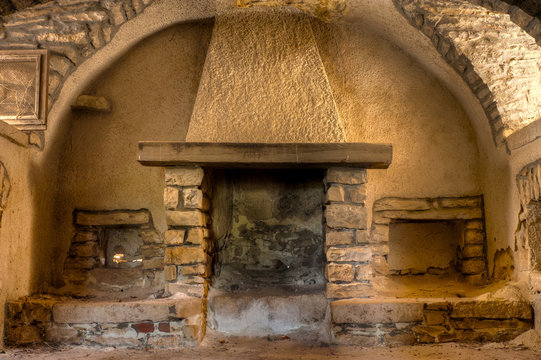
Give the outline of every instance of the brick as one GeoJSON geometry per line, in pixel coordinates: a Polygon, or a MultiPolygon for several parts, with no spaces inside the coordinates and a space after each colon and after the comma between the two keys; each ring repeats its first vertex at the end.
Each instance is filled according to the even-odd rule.
{"type": "Polygon", "coordinates": [[[473,207],[480,208],[482,204],[482,198],[478,197],[474,197],[470,198],[443,198],[439,200],[440,205],[443,207],[473,207]]]}
{"type": "Polygon", "coordinates": [[[424,320],[426,325],[442,325],[445,323],[446,319],[445,313],[442,311],[425,311],[424,314],[425,320],[424,320]]]}
{"type": "Polygon", "coordinates": [[[99,254],[99,248],[96,242],[90,242],[86,243],[73,243],[70,249],[70,255],[76,256],[79,257],[97,257],[99,254]]]}
{"type": "Polygon", "coordinates": [[[184,208],[199,209],[205,211],[209,209],[209,202],[207,198],[206,199],[202,191],[202,190],[194,188],[189,188],[187,189],[183,189],[182,193],[183,203],[184,208]]]}
{"type": "Polygon", "coordinates": [[[186,237],[186,241],[187,243],[196,244],[201,244],[205,242],[205,238],[209,237],[208,236],[208,231],[207,229],[199,228],[193,228],[188,231],[188,236],[186,237]]]}
{"type": "Polygon", "coordinates": [[[346,200],[359,204],[364,204],[364,203],[366,199],[366,186],[364,185],[354,185],[346,187],[346,200]]]}
{"type": "Polygon", "coordinates": [[[98,237],[97,232],[89,231],[77,231],[77,232],[73,240],[73,242],[78,242],[97,241],[98,237]]]}
{"type": "Polygon", "coordinates": [[[200,186],[202,183],[204,175],[203,169],[198,167],[194,168],[184,167],[172,167],[166,169],[165,179],[166,185],[183,186],[200,186]]]}
{"type": "Polygon", "coordinates": [[[170,247],[166,248],[164,260],[165,264],[169,264],[182,265],[200,263],[205,263],[209,260],[207,255],[201,247],[191,247],[181,246],[179,247],[170,247]]]}
{"type": "Polygon", "coordinates": [[[364,283],[337,284],[334,283],[327,283],[326,293],[329,299],[341,298],[339,299],[348,298],[362,298],[371,297],[375,295],[374,290],[370,284],[364,283]]]}
{"type": "Polygon", "coordinates": [[[382,275],[388,275],[389,271],[388,263],[385,257],[383,256],[373,256],[371,260],[371,262],[372,268],[375,274],[382,275]]]}
{"type": "Polygon", "coordinates": [[[532,310],[528,302],[516,301],[501,301],[496,300],[492,301],[465,301],[454,303],[451,315],[452,318],[474,318],[497,319],[508,319],[512,318],[527,319],[532,319],[533,317],[532,310]]]}
{"type": "Polygon", "coordinates": [[[166,212],[166,221],[168,225],[175,226],[199,226],[199,227],[207,225],[207,216],[199,210],[195,210],[177,211],[170,210],[166,212]]]}
{"type": "Polygon", "coordinates": [[[428,210],[432,208],[431,204],[427,200],[423,199],[415,199],[393,198],[386,198],[375,201],[373,207],[373,211],[384,211],[389,210],[396,211],[400,211],[404,210],[411,211],[428,210]]]}
{"type": "Polygon", "coordinates": [[[364,244],[368,243],[368,231],[365,229],[361,229],[363,230],[355,230],[355,242],[358,244],[364,244]]]}
{"type": "Polygon", "coordinates": [[[164,262],[163,257],[154,257],[156,258],[144,259],[143,258],[142,265],[142,269],[160,269],[164,267],[164,262]]]}
{"type": "Polygon", "coordinates": [[[478,230],[483,230],[484,226],[483,227],[483,222],[480,220],[472,220],[466,222],[466,227],[467,229],[478,230]]]}
{"type": "Polygon", "coordinates": [[[144,245],[140,247],[141,253],[145,258],[162,257],[163,257],[164,251],[164,247],[159,245],[144,245]]]}
{"type": "Polygon", "coordinates": [[[190,276],[194,275],[207,276],[210,274],[210,263],[206,264],[188,265],[186,265],[181,267],[181,274],[184,276],[190,276]]]}
{"type": "Polygon", "coordinates": [[[357,246],[353,247],[339,248],[333,247],[329,248],[326,253],[327,257],[327,261],[332,262],[366,262],[370,260],[372,256],[370,249],[367,247],[362,247],[357,246]]]}
{"type": "Polygon", "coordinates": [[[353,265],[347,264],[327,264],[326,269],[326,278],[331,282],[349,282],[353,280],[355,275],[355,270],[353,265]]]}
{"type": "Polygon", "coordinates": [[[355,265],[355,280],[362,281],[366,281],[371,279],[372,277],[372,266],[369,264],[362,264],[360,265],[355,265]]]}
{"type": "Polygon", "coordinates": [[[166,187],[164,190],[164,204],[167,210],[173,210],[177,208],[179,204],[179,199],[180,193],[178,189],[171,187],[166,187]]]}
{"type": "Polygon", "coordinates": [[[176,265],[166,265],[164,268],[164,277],[166,281],[173,281],[177,279],[178,272],[177,267],[176,265]]]}
{"type": "Polygon", "coordinates": [[[326,237],[325,241],[327,246],[338,245],[348,245],[354,243],[354,237],[355,233],[352,231],[338,231],[327,229],[326,233],[326,237]]]}
{"type": "Polygon", "coordinates": [[[462,256],[466,258],[479,257],[483,257],[484,253],[484,246],[482,245],[469,245],[463,248],[462,251],[462,256]]]}
{"type": "Polygon", "coordinates": [[[326,203],[335,202],[343,202],[345,199],[345,195],[343,187],[339,185],[335,184],[331,184],[331,185],[327,190],[325,197],[325,199],[326,203]]]}
{"type": "Polygon", "coordinates": [[[154,332],[155,328],[153,323],[148,323],[144,322],[146,323],[140,323],[132,324],[131,327],[137,331],[139,333],[147,333],[154,332]]]}
{"type": "Polygon", "coordinates": [[[161,332],[170,333],[171,331],[170,323],[168,322],[158,323],[158,330],[161,332]]]}
{"type": "Polygon", "coordinates": [[[332,204],[326,206],[325,213],[325,217],[327,225],[332,228],[364,229],[366,228],[366,208],[361,206],[342,204],[332,204]]]}
{"type": "Polygon", "coordinates": [[[465,274],[479,274],[484,272],[486,268],[486,264],[484,259],[474,258],[471,259],[463,260],[461,272],[465,274]]]}
{"type": "Polygon", "coordinates": [[[144,230],[146,231],[141,231],[141,236],[144,244],[162,244],[163,242],[163,238],[154,230],[144,230]]]}
{"type": "Polygon", "coordinates": [[[484,235],[482,232],[474,230],[467,230],[466,232],[465,239],[465,243],[469,245],[474,244],[483,244],[484,242],[484,235]]]}
{"type": "Polygon", "coordinates": [[[367,182],[367,175],[365,169],[351,168],[346,168],[332,167],[327,170],[326,182],[330,183],[351,184],[363,184],[367,182]]]}
{"type": "Polygon", "coordinates": [[[167,230],[165,233],[165,239],[164,243],[167,245],[179,245],[184,243],[185,236],[186,230],[182,229],[180,230],[167,230]]]}

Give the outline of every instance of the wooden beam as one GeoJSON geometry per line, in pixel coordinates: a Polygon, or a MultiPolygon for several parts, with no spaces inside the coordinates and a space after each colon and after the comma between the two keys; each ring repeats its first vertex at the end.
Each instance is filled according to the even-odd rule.
{"type": "Polygon", "coordinates": [[[380,169],[385,169],[390,165],[392,157],[392,146],[388,144],[348,143],[276,143],[272,144],[262,143],[207,143],[165,142],[139,142],[138,161],[144,165],[151,166],[158,166],[191,165],[206,167],[233,168],[325,168],[333,166],[347,166],[380,169]]]}

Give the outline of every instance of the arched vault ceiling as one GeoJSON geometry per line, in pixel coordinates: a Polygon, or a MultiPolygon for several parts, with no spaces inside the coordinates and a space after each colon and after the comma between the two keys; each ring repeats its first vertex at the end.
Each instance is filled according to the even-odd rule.
{"type": "MultiPolygon", "coordinates": [[[[463,78],[480,101],[490,122],[495,140],[501,142],[514,132],[535,121],[541,119],[541,49],[532,36],[512,21],[512,17],[503,11],[511,8],[500,1],[482,1],[484,6],[476,5],[478,1],[456,0],[395,0],[395,4],[411,24],[416,27],[429,37],[436,48],[447,61],[463,78]]],[[[522,15],[531,22],[532,18],[523,13],[522,15]]]]}
{"type": "MultiPolygon", "coordinates": [[[[351,7],[353,13],[362,14],[363,19],[377,23],[379,17],[395,17],[376,13],[385,7],[387,13],[396,7],[411,24],[430,39],[435,48],[463,79],[478,99],[489,119],[493,139],[498,143],[503,143],[510,134],[541,118],[541,21],[525,12],[537,14],[537,0],[444,0],[336,0],[243,0],[239,3],[249,6],[257,4],[270,3],[279,6],[292,5],[316,14],[327,14],[329,9],[342,13],[344,3],[351,7]],[[509,3],[524,7],[524,11],[509,3]]],[[[46,48],[51,51],[51,68],[49,86],[49,104],[54,104],[68,76],[114,38],[119,30],[140,16],[162,16],[155,11],[148,15],[147,9],[155,0],[95,0],[91,1],[71,0],[0,0],[2,13],[19,10],[0,18],[0,49],[46,48]]],[[[153,5],[158,10],[165,2],[181,14],[192,14],[177,17],[187,20],[212,17],[215,0],[162,0],[153,5]]],[[[233,5],[240,1],[230,0],[219,0],[228,1],[233,5]]],[[[120,46],[119,52],[127,50],[120,46]]],[[[156,29],[147,31],[147,36],[156,29]]]]}

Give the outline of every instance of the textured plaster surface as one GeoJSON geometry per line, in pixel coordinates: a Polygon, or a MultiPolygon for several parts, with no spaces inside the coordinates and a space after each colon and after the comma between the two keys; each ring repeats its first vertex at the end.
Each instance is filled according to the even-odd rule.
{"type": "Polygon", "coordinates": [[[217,17],[186,141],[250,142],[345,142],[344,133],[329,84],[321,61],[308,17],[280,11],[258,9],[226,12],[217,17]]]}

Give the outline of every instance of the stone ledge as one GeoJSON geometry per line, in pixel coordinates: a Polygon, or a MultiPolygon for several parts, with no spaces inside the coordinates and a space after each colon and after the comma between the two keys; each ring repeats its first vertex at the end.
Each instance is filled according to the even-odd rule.
{"type": "Polygon", "coordinates": [[[370,299],[347,299],[332,301],[330,305],[332,317],[334,323],[348,323],[371,324],[395,323],[419,322],[423,321],[423,303],[412,300],[391,301],[370,299]]]}
{"type": "Polygon", "coordinates": [[[120,210],[97,212],[78,210],[74,210],[74,217],[76,225],[85,226],[110,226],[133,225],[139,225],[148,224],[150,221],[150,214],[148,210],[120,210]]]}
{"type": "Polygon", "coordinates": [[[181,299],[172,299],[144,300],[124,302],[112,301],[77,301],[71,300],[53,305],[53,323],[83,324],[90,323],[116,323],[148,321],[164,321],[172,319],[185,318],[190,316],[200,314],[202,306],[202,299],[186,297],[181,299]]]}

